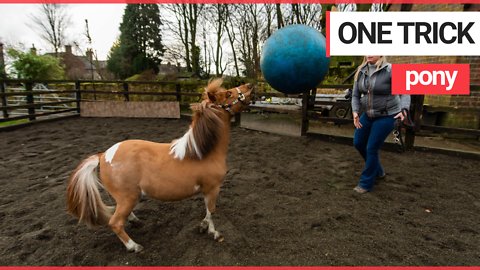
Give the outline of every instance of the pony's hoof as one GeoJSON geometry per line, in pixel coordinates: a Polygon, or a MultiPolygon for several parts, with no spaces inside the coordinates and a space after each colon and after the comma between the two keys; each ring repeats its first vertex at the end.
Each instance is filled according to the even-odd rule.
{"type": "Polygon", "coordinates": [[[224,238],[222,234],[221,234],[217,231],[215,231],[213,235],[214,236],[214,240],[218,242],[219,242],[219,243],[224,241],[224,238]]]}
{"type": "Polygon", "coordinates": [[[220,235],[218,235],[214,238],[216,242],[217,241],[219,243],[223,242],[224,240],[224,236],[219,234],[220,235]]]}
{"type": "Polygon", "coordinates": [[[145,248],[141,245],[137,244],[134,244],[136,245],[130,248],[127,248],[127,251],[130,252],[139,253],[143,251],[144,249],[145,248]]]}
{"type": "Polygon", "coordinates": [[[143,251],[144,249],[145,248],[141,245],[137,244],[137,245],[134,250],[135,253],[139,253],[143,251]]]}

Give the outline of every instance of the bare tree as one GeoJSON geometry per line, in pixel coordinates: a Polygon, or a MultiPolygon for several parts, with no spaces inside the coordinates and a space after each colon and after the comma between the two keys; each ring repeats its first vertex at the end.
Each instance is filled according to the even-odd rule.
{"type": "Polygon", "coordinates": [[[57,4],[43,4],[39,6],[39,10],[38,14],[31,15],[32,22],[39,32],[40,37],[46,41],[52,46],[57,57],[58,57],[58,52],[60,47],[64,46],[66,35],[65,37],[66,30],[70,24],[70,15],[68,12],[67,5],[57,4]]]}
{"type": "Polygon", "coordinates": [[[191,58],[192,67],[192,71],[196,76],[200,76],[201,71],[200,68],[200,47],[196,44],[198,20],[203,9],[204,5],[198,4],[188,4],[188,9],[187,16],[190,34],[191,58]]]}
{"type": "Polygon", "coordinates": [[[228,9],[227,5],[223,4],[214,4],[206,7],[206,19],[209,25],[211,25],[213,40],[214,40],[211,49],[213,58],[213,62],[215,66],[215,75],[220,77],[224,73],[227,68],[223,60],[224,51],[223,50],[224,35],[227,30],[228,14],[228,9]]]}
{"type": "Polygon", "coordinates": [[[345,4],[337,4],[337,10],[341,12],[352,12],[357,11],[357,5],[355,4],[351,4],[347,3],[345,4]]]}
{"type": "Polygon", "coordinates": [[[311,26],[321,31],[322,6],[321,4],[297,4],[293,3],[295,4],[281,5],[277,9],[277,17],[280,17],[284,25],[297,24],[303,24],[311,26]]]}
{"type": "Polygon", "coordinates": [[[281,4],[277,3],[276,6],[276,10],[277,24],[277,28],[279,29],[283,27],[284,25],[283,17],[282,13],[281,4]]]}
{"type": "Polygon", "coordinates": [[[167,20],[165,24],[168,30],[181,41],[184,48],[184,58],[188,71],[192,72],[198,76],[201,74],[200,55],[201,50],[197,43],[197,35],[198,37],[197,29],[199,20],[203,11],[204,5],[198,4],[171,4],[166,6],[165,11],[169,13],[174,19],[167,20]]]}
{"type": "Polygon", "coordinates": [[[380,3],[373,3],[371,6],[370,11],[373,12],[383,12],[383,8],[384,4],[380,3]]]}
{"type": "Polygon", "coordinates": [[[203,43],[204,59],[204,65],[203,70],[205,71],[206,75],[206,76],[210,76],[211,72],[211,57],[209,52],[207,42],[208,44],[208,35],[207,30],[208,26],[207,26],[204,24],[203,23],[202,32],[203,43]]]}
{"type": "Polygon", "coordinates": [[[237,7],[234,5],[226,5],[226,15],[227,21],[225,27],[225,28],[233,55],[233,59],[236,77],[240,77],[240,71],[237,56],[237,51],[235,47],[235,44],[237,41],[235,29],[235,16],[232,14],[236,13],[236,11],[237,7]]]}
{"type": "Polygon", "coordinates": [[[240,61],[245,65],[245,75],[250,78],[256,78],[260,76],[260,39],[264,21],[263,14],[261,11],[262,6],[255,4],[245,4],[239,6],[238,19],[237,27],[239,28],[240,45],[239,43],[240,61]]]}
{"type": "Polygon", "coordinates": [[[164,5],[170,14],[169,18],[170,22],[166,24],[171,37],[171,42],[167,43],[168,49],[165,56],[180,59],[186,63],[189,71],[201,70],[209,74],[223,75],[227,71],[237,76],[244,75],[251,78],[257,78],[261,75],[260,66],[260,56],[263,43],[274,31],[282,26],[295,23],[306,24],[321,30],[322,14],[322,6],[318,4],[214,4],[206,5],[175,4],[171,5],[164,5]],[[195,68],[195,62],[201,66],[195,68]]]}

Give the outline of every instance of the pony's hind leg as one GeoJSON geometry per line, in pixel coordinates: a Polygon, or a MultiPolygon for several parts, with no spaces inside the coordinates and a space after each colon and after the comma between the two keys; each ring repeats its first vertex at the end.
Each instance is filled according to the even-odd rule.
{"type": "Polygon", "coordinates": [[[142,246],[133,241],[125,231],[124,227],[127,219],[130,215],[134,216],[132,212],[134,206],[136,202],[136,198],[117,200],[117,205],[115,211],[110,220],[109,223],[110,228],[115,232],[118,237],[126,247],[127,251],[134,252],[140,252],[144,249],[142,246]]]}
{"type": "Polygon", "coordinates": [[[224,238],[221,234],[221,233],[216,230],[213,222],[212,215],[215,212],[216,202],[217,197],[221,187],[217,187],[208,193],[204,194],[204,200],[206,208],[206,215],[205,217],[200,224],[200,232],[203,233],[207,231],[208,231],[208,234],[213,235],[215,241],[221,242],[225,239],[224,238]]]}
{"type": "MultiPolygon", "coordinates": [[[[140,219],[135,215],[133,211],[129,214],[128,219],[128,221],[131,222],[140,222],[140,219]]],[[[107,206],[107,208],[111,215],[113,215],[115,212],[115,206],[107,206]]]]}
{"type": "Polygon", "coordinates": [[[128,221],[131,222],[140,222],[140,219],[135,215],[133,211],[129,214],[128,219],[128,221]]]}

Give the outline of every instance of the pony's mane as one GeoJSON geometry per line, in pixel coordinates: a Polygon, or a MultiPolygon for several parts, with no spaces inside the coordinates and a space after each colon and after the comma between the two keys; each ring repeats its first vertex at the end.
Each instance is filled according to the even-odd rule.
{"type": "MultiPolygon", "coordinates": [[[[170,153],[176,158],[182,160],[186,157],[193,159],[201,159],[211,153],[219,141],[221,132],[224,126],[223,122],[219,115],[221,111],[217,106],[209,101],[208,98],[204,97],[205,99],[200,103],[193,103],[190,107],[194,114],[192,123],[188,131],[184,135],[184,136],[173,142],[170,148],[170,153]]],[[[213,93],[221,89],[222,79],[216,79],[211,81],[205,89],[206,93],[213,93]]]]}

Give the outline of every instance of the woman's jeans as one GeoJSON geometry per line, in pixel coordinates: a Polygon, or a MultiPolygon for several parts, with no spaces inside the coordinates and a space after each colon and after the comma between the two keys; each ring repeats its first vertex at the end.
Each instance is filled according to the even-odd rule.
{"type": "Polygon", "coordinates": [[[360,177],[359,185],[360,187],[370,191],[375,183],[376,177],[384,175],[384,171],[379,159],[379,150],[390,133],[394,128],[395,122],[394,115],[381,117],[370,118],[364,112],[360,118],[360,122],[363,128],[355,129],[354,138],[354,145],[364,159],[365,161],[365,166],[360,177]]]}

